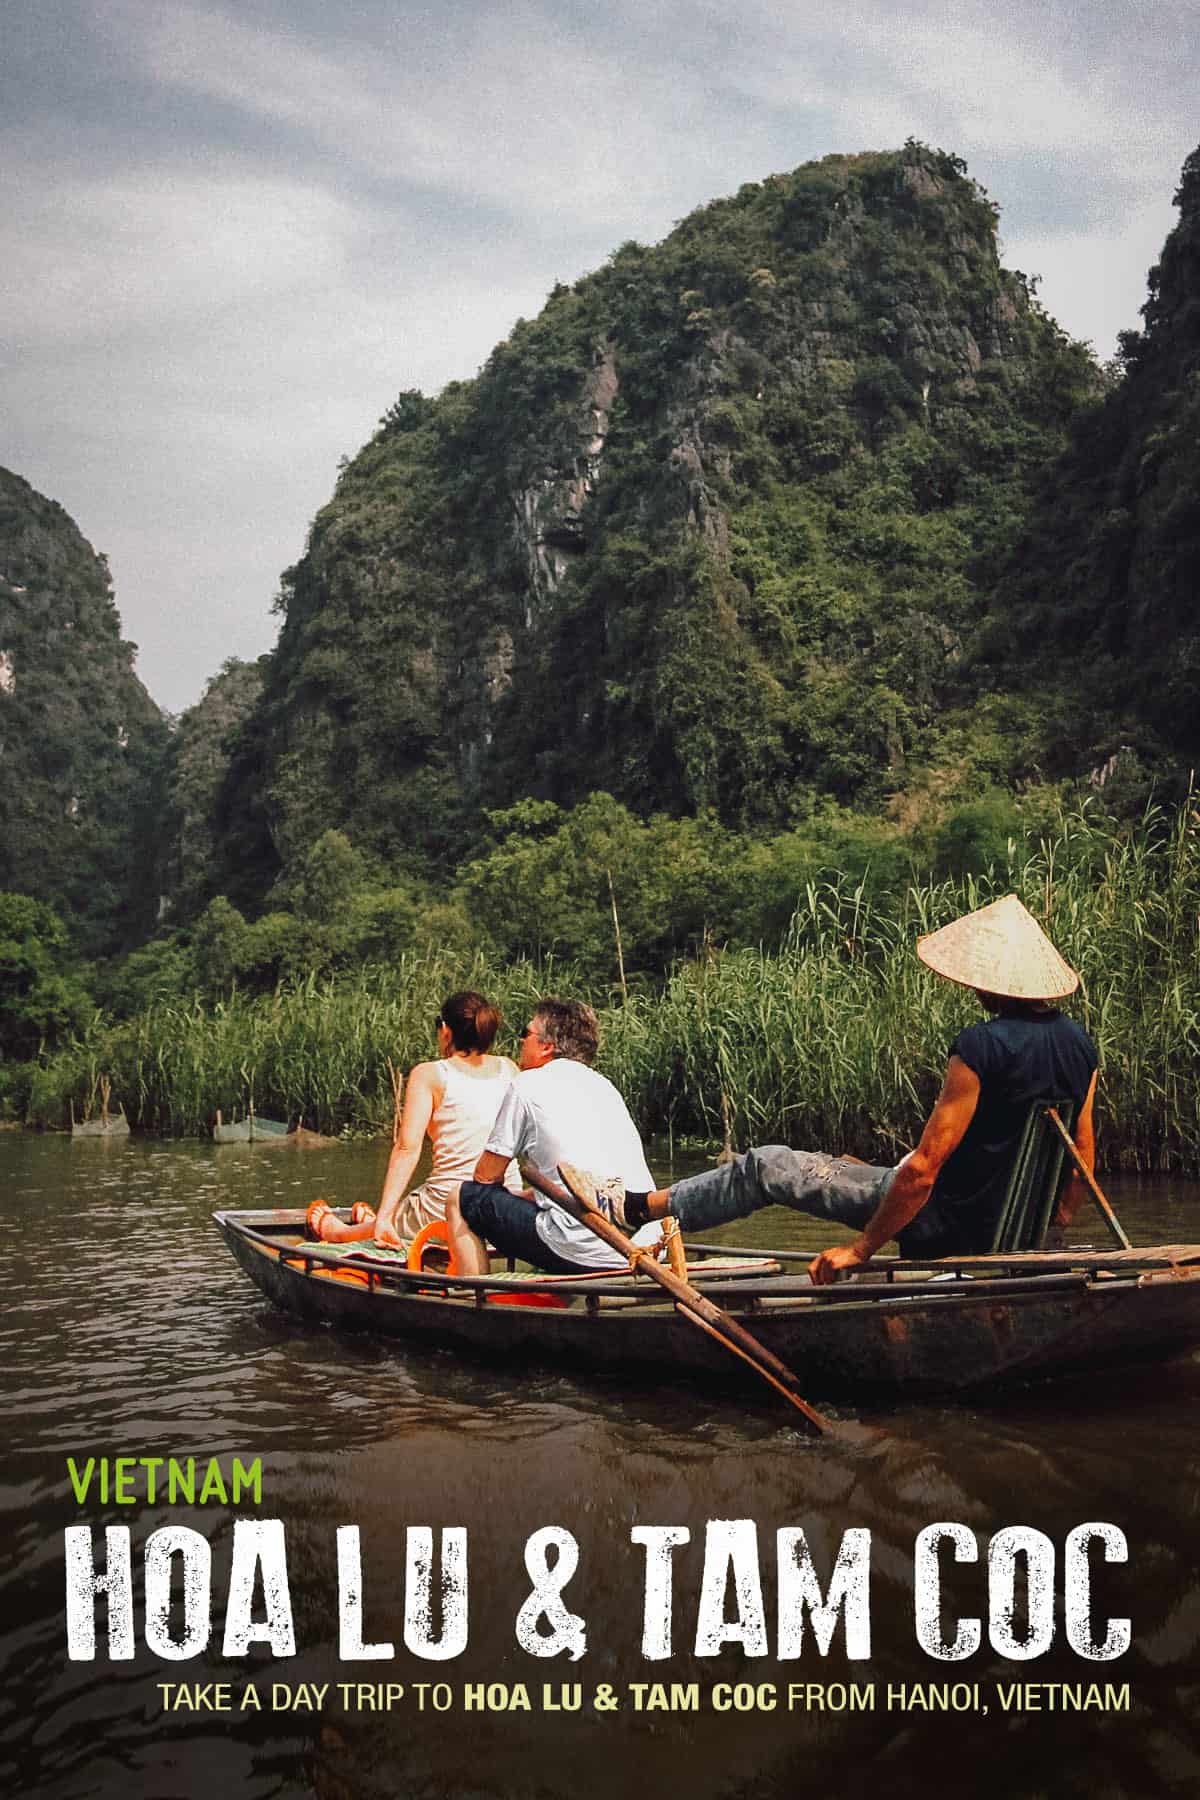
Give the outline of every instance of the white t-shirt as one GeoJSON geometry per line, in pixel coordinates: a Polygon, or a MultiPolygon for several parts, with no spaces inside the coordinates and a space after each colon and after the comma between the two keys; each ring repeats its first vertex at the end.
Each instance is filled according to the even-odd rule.
{"type": "MultiPolygon", "coordinates": [[[[557,1164],[567,1160],[600,1179],[619,1177],[628,1191],[646,1193],[656,1186],[645,1160],[641,1139],[620,1093],[605,1077],[584,1063],[557,1057],[540,1068],[520,1072],[506,1091],[486,1146],[488,1152],[527,1163],[547,1179],[561,1185],[557,1164]]],[[[618,1260],[616,1253],[590,1230],[552,1202],[535,1195],[539,1211],[537,1230],[549,1249],[582,1266],[611,1268],[618,1260]]],[[[653,1223],[639,1231],[632,1240],[639,1245],[657,1241],[662,1226],[653,1223]]]]}

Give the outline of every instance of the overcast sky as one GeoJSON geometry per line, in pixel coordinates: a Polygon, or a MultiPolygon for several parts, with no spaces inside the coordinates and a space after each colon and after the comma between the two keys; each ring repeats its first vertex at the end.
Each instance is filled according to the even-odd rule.
{"type": "Polygon", "coordinates": [[[1017,0],[1009,6],[848,0],[831,9],[797,0],[427,0],[227,0],[6,0],[0,15],[0,461],[64,506],[111,565],[125,633],[139,644],[138,672],[159,704],[176,712],[194,701],[227,655],[255,656],[275,641],[270,608],[281,570],[301,556],[310,519],[331,493],[339,458],[358,450],[398,391],[472,375],[518,316],[536,313],[552,286],[596,268],[622,240],[656,241],[697,204],[826,153],[898,146],[910,135],[958,153],[1000,206],[1004,263],[1042,276],[1041,299],[1066,330],[1111,356],[1117,330],[1138,324],[1147,274],[1176,215],[1170,201],[1183,160],[1200,138],[1199,0],[1017,0]]]}

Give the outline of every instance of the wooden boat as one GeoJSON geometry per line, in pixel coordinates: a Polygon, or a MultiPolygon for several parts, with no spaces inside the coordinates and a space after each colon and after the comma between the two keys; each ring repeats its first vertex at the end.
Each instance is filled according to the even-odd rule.
{"type": "Polygon", "coordinates": [[[244,1118],[225,1123],[218,1109],[213,1128],[213,1140],[220,1143],[239,1143],[277,1141],[290,1135],[288,1123],[268,1119],[251,1112],[244,1118]]]}
{"type": "Polygon", "coordinates": [[[129,1136],[130,1128],[123,1108],[119,1103],[115,1113],[108,1110],[113,1086],[108,1075],[99,1075],[93,1081],[85,1111],[88,1116],[79,1122],[75,1119],[73,1098],[69,1102],[71,1135],[73,1139],[103,1139],[129,1136]],[[90,1115],[98,1094],[101,1109],[96,1117],[90,1115]]]}
{"type": "Polygon", "coordinates": [[[104,1112],[98,1117],[75,1122],[72,1109],[71,1128],[72,1139],[127,1137],[131,1131],[123,1108],[119,1107],[115,1113],[104,1112]]]}
{"type": "MultiPolygon", "coordinates": [[[[850,1281],[814,1290],[803,1273],[808,1253],[752,1251],[688,1244],[689,1279],[794,1370],[814,1396],[903,1397],[978,1389],[1180,1354],[1200,1345],[1200,1244],[1061,1253],[1015,1252],[923,1263],[883,1258],[850,1281]]],[[[686,1323],[658,1287],[622,1268],[575,1277],[513,1272],[478,1278],[409,1272],[403,1257],[365,1244],[334,1246],[305,1240],[302,1211],[218,1212],[213,1216],[237,1262],[271,1300],[301,1318],[346,1329],[371,1331],[419,1346],[610,1370],[736,1378],[739,1369],[721,1346],[686,1323]]]]}

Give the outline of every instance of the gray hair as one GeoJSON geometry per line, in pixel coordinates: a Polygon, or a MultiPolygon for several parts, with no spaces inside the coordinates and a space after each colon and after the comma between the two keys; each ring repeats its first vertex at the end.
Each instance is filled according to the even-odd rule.
{"type": "Polygon", "coordinates": [[[558,1056],[590,1065],[594,1062],[599,1046],[599,1029],[597,1015],[591,1007],[582,1002],[552,998],[540,999],[533,1010],[532,1019],[544,1041],[551,1045],[558,1056]]]}

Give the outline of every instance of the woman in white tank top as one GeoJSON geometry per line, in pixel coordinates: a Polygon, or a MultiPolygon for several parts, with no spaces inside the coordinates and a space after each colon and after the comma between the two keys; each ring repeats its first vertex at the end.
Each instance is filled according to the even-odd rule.
{"type": "Polygon", "coordinates": [[[509,1058],[488,1054],[502,1020],[499,1010],[477,992],[463,991],[447,997],[436,1020],[439,1060],[415,1065],[408,1078],[399,1132],[387,1168],[378,1214],[373,1221],[344,1226],[325,1208],[319,1218],[310,1218],[310,1230],[325,1241],[351,1241],[372,1236],[381,1245],[398,1248],[434,1219],[444,1219],[446,1195],[472,1176],[506,1091],[518,1068],[509,1058]],[[433,1148],[433,1164],[425,1183],[414,1192],[405,1194],[428,1134],[433,1148]]]}

